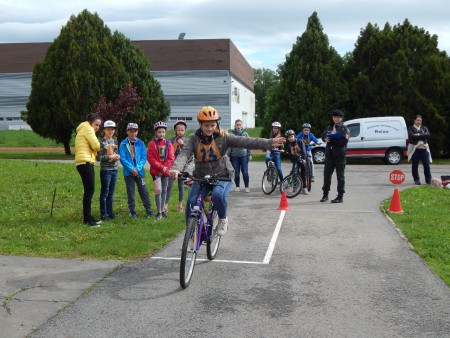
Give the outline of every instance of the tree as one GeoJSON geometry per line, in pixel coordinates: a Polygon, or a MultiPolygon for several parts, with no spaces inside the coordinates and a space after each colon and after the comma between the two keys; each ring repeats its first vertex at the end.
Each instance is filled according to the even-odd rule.
{"type": "Polygon", "coordinates": [[[440,154],[443,149],[448,151],[450,143],[444,143],[445,135],[448,135],[450,123],[449,115],[450,109],[449,101],[450,87],[450,66],[449,59],[445,52],[440,52],[437,46],[438,39],[436,35],[432,36],[423,29],[413,25],[406,19],[403,23],[392,27],[387,23],[381,31],[376,25],[369,24],[362,30],[348,64],[346,76],[350,84],[351,98],[349,106],[352,114],[359,117],[372,116],[388,116],[399,115],[404,117],[410,125],[418,113],[423,116],[424,122],[432,132],[430,144],[436,154],[440,154]]]}
{"type": "Polygon", "coordinates": [[[136,87],[131,87],[131,84],[127,84],[120,93],[117,99],[113,102],[108,102],[106,97],[104,95],[98,104],[94,106],[93,111],[101,117],[103,121],[107,120],[111,120],[115,122],[118,130],[122,137],[118,137],[121,139],[125,137],[125,132],[126,128],[125,126],[128,122],[126,118],[130,119],[134,114],[136,109],[144,100],[138,95],[136,87]]]}
{"type": "Polygon", "coordinates": [[[344,62],[334,48],[329,45],[328,37],[324,33],[316,11],[309,17],[305,33],[298,37],[291,52],[287,55],[285,63],[279,67],[279,74],[280,82],[269,96],[269,113],[265,121],[263,135],[268,135],[272,121],[276,120],[283,124],[283,129],[294,129],[297,133],[304,122],[310,122],[315,130],[322,130],[329,121],[328,112],[335,108],[342,108],[347,100],[347,84],[343,78],[344,62]]]}
{"type": "Polygon", "coordinates": [[[267,105],[266,101],[269,93],[278,82],[278,77],[276,73],[272,70],[264,68],[260,69],[254,69],[255,78],[254,82],[256,105],[256,119],[255,123],[257,127],[262,126],[266,113],[267,105]]]}
{"type": "Polygon", "coordinates": [[[60,34],[50,46],[43,61],[36,64],[33,71],[30,97],[27,104],[27,110],[22,114],[22,118],[28,123],[35,132],[42,136],[54,139],[64,145],[66,154],[70,154],[70,140],[75,129],[85,118],[104,95],[110,101],[117,99],[120,92],[128,82],[138,87],[139,96],[150,93],[156,97],[145,99],[141,109],[136,114],[141,121],[155,120],[161,117],[168,116],[169,112],[168,106],[165,102],[160,87],[151,76],[148,62],[140,51],[119,33],[112,35],[110,30],[97,15],[85,10],[77,16],[72,15],[69,21],[61,30],[60,34]]]}

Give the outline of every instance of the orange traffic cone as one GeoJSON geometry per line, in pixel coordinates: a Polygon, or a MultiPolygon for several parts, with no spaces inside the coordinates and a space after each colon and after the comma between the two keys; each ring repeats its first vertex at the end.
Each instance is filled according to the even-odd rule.
{"type": "Polygon", "coordinates": [[[288,204],[286,194],[285,192],[282,192],[279,208],[278,206],[277,210],[290,210],[288,204]]]}
{"type": "Polygon", "coordinates": [[[390,206],[387,210],[388,212],[393,213],[403,214],[399,193],[398,189],[395,189],[391,201],[390,206]]]}

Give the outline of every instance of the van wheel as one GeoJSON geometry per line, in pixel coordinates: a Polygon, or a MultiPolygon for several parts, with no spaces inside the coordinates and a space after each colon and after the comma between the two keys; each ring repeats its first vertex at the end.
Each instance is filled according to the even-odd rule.
{"type": "Polygon", "coordinates": [[[325,149],[323,148],[317,148],[312,150],[312,157],[315,164],[324,164],[325,162],[325,149]]]}
{"type": "Polygon", "coordinates": [[[385,156],[385,161],[386,163],[391,165],[395,165],[399,164],[402,158],[402,155],[400,150],[396,149],[392,149],[388,150],[385,156]]]}

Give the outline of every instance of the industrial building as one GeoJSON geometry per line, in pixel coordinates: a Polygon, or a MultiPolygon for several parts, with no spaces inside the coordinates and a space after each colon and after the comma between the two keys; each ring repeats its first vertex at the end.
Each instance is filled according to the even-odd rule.
{"type": "MultiPolygon", "coordinates": [[[[216,107],[222,118],[221,127],[230,128],[236,119],[241,119],[246,128],[254,128],[255,121],[254,73],[251,67],[230,39],[179,39],[177,40],[154,40],[132,41],[132,43],[140,47],[150,63],[150,71],[154,77],[160,84],[166,100],[170,103],[171,113],[169,120],[169,125],[179,118],[186,121],[189,129],[197,129],[196,114],[201,106],[208,105],[216,107]]],[[[33,67],[36,62],[43,61],[50,43],[9,43],[0,45],[0,129],[30,129],[28,125],[20,119],[20,112],[26,110],[26,105],[31,89],[31,80],[33,67]]]]}

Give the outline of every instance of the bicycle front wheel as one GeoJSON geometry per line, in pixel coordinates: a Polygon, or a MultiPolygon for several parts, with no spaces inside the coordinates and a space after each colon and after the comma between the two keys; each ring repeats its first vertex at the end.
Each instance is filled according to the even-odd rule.
{"type": "Polygon", "coordinates": [[[301,177],[297,174],[295,173],[289,175],[284,178],[281,184],[281,191],[286,193],[286,197],[288,198],[292,198],[296,196],[301,192],[303,185],[301,177]]]}
{"type": "Polygon", "coordinates": [[[196,259],[197,253],[196,249],[196,245],[198,238],[198,217],[191,217],[187,226],[183,242],[182,249],[180,269],[180,284],[183,289],[187,288],[189,285],[192,277],[196,259]]]}
{"type": "Polygon", "coordinates": [[[221,238],[222,237],[217,235],[218,215],[217,211],[213,210],[210,222],[211,222],[210,226],[208,228],[207,252],[207,256],[209,260],[213,260],[216,256],[219,248],[221,238]]]}
{"type": "Polygon", "coordinates": [[[265,194],[268,195],[270,194],[276,189],[277,183],[278,174],[275,168],[271,167],[269,167],[264,173],[262,180],[262,189],[265,194]]]}

